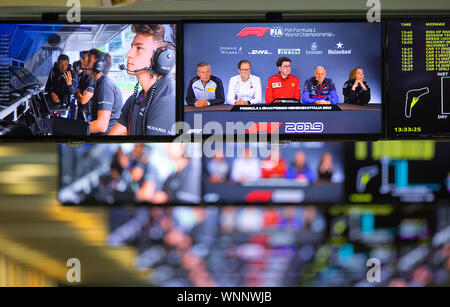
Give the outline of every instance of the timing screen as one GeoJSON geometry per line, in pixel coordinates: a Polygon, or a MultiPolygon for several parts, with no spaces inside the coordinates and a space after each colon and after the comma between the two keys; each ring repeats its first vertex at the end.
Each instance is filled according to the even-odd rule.
{"type": "Polygon", "coordinates": [[[396,202],[407,203],[448,203],[450,192],[450,164],[448,159],[449,143],[429,141],[382,141],[373,143],[359,142],[354,144],[354,151],[348,155],[348,169],[347,173],[348,177],[349,201],[356,203],[372,202],[377,203],[383,202],[390,203],[396,202]]]}
{"type": "Polygon", "coordinates": [[[388,22],[387,26],[388,42],[388,113],[389,117],[388,126],[388,134],[394,136],[429,136],[450,135],[450,78],[449,74],[450,64],[450,20],[446,20],[402,21],[388,22]]]}

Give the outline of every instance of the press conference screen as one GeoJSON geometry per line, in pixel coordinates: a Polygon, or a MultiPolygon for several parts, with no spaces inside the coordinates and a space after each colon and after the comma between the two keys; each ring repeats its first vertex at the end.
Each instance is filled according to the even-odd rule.
{"type": "Polygon", "coordinates": [[[251,143],[247,146],[243,143],[228,143],[222,148],[216,148],[212,157],[203,157],[203,199],[204,203],[235,204],[243,203],[250,204],[293,204],[338,203],[343,200],[345,175],[344,170],[343,143],[303,142],[273,146],[262,144],[251,143]],[[236,154],[230,157],[232,151],[236,154]]]}
{"type": "Polygon", "coordinates": [[[450,162],[448,158],[450,149],[450,143],[446,142],[424,141],[380,141],[371,143],[361,142],[349,144],[352,148],[347,155],[347,180],[349,195],[349,201],[355,203],[401,203],[405,204],[418,203],[437,203],[448,204],[450,197],[450,162]]]}
{"type": "Polygon", "coordinates": [[[176,25],[144,24],[0,24],[0,139],[100,139],[107,136],[156,138],[173,136],[175,132],[172,128],[176,121],[175,64],[176,25]],[[152,63],[153,47],[154,43],[153,36],[158,43],[158,47],[168,46],[169,51],[159,57],[160,62],[152,63]],[[140,76],[152,74],[154,79],[148,82],[138,82],[140,76]],[[158,88],[150,98],[149,88],[154,85],[158,88]]]}
{"type": "Polygon", "coordinates": [[[148,144],[144,143],[125,144],[102,144],[90,145],[86,144],[76,148],[65,145],[60,145],[60,185],[58,195],[59,201],[66,205],[77,205],[81,206],[98,205],[141,204],[145,205],[152,204],[158,205],[165,204],[199,204],[201,197],[201,159],[197,157],[200,146],[193,144],[169,143],[148,144]]]}
{"type": "Polygon", "coordinates": [[[382,28],[380,23],[356,22],[330,22],[302,23],[184,23],[183,34],[184,78],[184,116],[191,133],[201,133],[205,135],[216,133],[227,134],[278,133],[286,138],[299,138],[303,136],[340,135],[373,135],[382,133],[382,28]]]}
{"type": "Polygon", "coordinates": [[[387,22],[387,55],[388,101],[387,106],[388,116],[388,135],[406,137],[410,136],[437,137],[450,135],[450,20],[446,19],[425,19],[421,20],[400,20],[387,22]]]}

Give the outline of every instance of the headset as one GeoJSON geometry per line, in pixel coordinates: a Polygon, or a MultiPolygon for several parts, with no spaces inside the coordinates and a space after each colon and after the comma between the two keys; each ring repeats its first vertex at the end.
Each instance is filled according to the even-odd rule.
{"type": "Polygon", "coordinates": [[[172,28],[170,25],[164,24],[163,27],[163,41],[169,43],[168,46],[164,47],[157,48],[153,53],[151,66],[150,68],[151,72],[155,72],[161,75],[168,75],[175,65],[176,60],[175,47],[174,33],[172,28]]]}
{"type": "Polygon", "coordinates": [[[106,68],[105,53],[103,52],[101,52],[100,57],[94,63],[92,70],[96,73],[100,73],[104,72],[105,68],[106,68]]]}

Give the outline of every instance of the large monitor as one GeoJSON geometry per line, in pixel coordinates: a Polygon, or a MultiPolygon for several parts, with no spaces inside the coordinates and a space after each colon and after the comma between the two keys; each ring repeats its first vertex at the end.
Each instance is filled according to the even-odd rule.
{"type": "Polygon", "coordinates": [[[259,22],[243,23],[198,23],[183,23],[184,91],[184,118],[190,129],[189,133],[207,135],[215,133],[229,135],[241,135],[257,133],[279,133],[281,138],[287,139],[316,138],[338,136],[342,138],[353,136],[380,136],[383,132],[382,59],[382,23],[354,22],[312,22],[278,23],[259,22]]]}
{"type": "Polygon", "coordinates": [[[132,144],[86,144],[74,149],[69,145],[60,145],[60,185],[58,196],[60,202],[67,205],[88,205],[149,204],[161,205],[166,204],[199,204],[201,200],[201,159],[197,157],[199,148],[198,144],[165,143],[151,144],[142,143],[132,144]]]}
{"type": "Polygon", "coordinates": [[[203,157],[203,199],[204,203],[235,204],[245,203],[250,204],[258,203],[263,204],[338,203],[344,200],[345,169],[344,164],[344,143],[332,142],[302,142],[275,146],[275,145],[251,143],[247,146],[243,143],[227,143],[222,147],[215,150],[212,157],[203,157]],[[235,153],[231,157],[230,153],[235,153]]]}
{"type": "Polygon", "coordinates": [[[177,114],[175,77],[177,24],[110,23],[51,24],[0,24],[0,139],[5,140],[47,140],[76,141],[123,140],[129,139],[144,141],[173,139],[176,133],[175,124],[179,118],[177,114]]]}
{"type": "Polygon", "coordinates": [[[307,207],[290,206],[264,207],[214,207],[188,207],[139,209],[135,211],[116,209],[110,212],[111,231],[107,242],[114,246],[131,245],[136,247],[138,254],[135,264],[138,269],[148,272],[149,283],[156,286],[220,286],[225,287],[248,286],[296,286],[303,277],[303,268],[313,260],[317,247],[325,242],[327,227],[326,217],[323,210],[313,206],[307,207]]]}
{"type": "Polygon", "coordinates": [[[450,19],[428,19],[416,20],[404,20],[388,21],[386,29],[387,57],[387,111],[388,117],[387,128],[388,136],[393,137],[450,137],[450,131],[450,19]]]}
{"type": "Polygon", "coordinates": [[[380,141],[371,143],[361,142],[349,144],[349,151],[346,155],[347,159],[347,186],[349,194],[349,201],[355,203],[441,203],[448,204],[450,197],[450,162],[449,158],[450,142],[420,141],[380,141]]]}
{"type": "Polygon", "coordinates": [[[444,286],[449,284],[450,254],[450,211],[447,206],[426,208],[422,206],[398,207],[387,205],[369,205],[357,206],[343,205],[324,208],[312,206],[190,207],[139,208],[135,211],[123,208],[110,210],[110,232],[107,242],[114,247],[128,245],[136,248],[138,255],[135,262],[137,268],[147,273],[149,284],[157,286],[218,286],[227,287],[248,286],[261,287],[290,286],[361,286],[367,287],[386,286],[444,286]],[[375,262],[381,270],[379,275],[371,268],[375,262]]]}

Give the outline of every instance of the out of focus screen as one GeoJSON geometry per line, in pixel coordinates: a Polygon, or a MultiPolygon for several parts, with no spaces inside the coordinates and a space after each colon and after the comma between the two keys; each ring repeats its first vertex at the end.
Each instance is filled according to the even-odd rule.
{"type": "MultiPolygon", "coordinates": [[[[249,186],[263,195],[270,195],[289,184],[288,195],[296,195],[311,188],[323,187],[323,193],[330,198],[327,202],[317,203],[298,198],[267,198],[256,202],[244,201],[221,202],[220,198],[208,203],[204,202],[208,185],[234,184],[235,188],[218,196],[227,197],[246,187],[251,172],[243,173],[244,181],[233,181],[233,160],[216,160],[216,167],[206,165],[215,158],[198,158],[190,148],[182,144],[123,144],[85,145],[58,149],[57,145],[28,144],[0,145],[0,286],[59,286],[72,285],[68,280],[68,259],[79,259],[83,272],[79,285],[236,286],[448,286],[450,266],[450,223],[448,163],[442,156],[446,143],[407,141],[364,144],[317,143],[314,149],[307,143],[287,145],[278,151],[286,165],[259,162],[261,176],[249,186]],[[381,265],[381,282],[371,283],[367,281],[367,260],[377,258],[381,265]],[[426,160],[411,155],[407,157],[397,151],[414,145],[423,147],[429,154],[426,160]],[[320,168],[326,153],[332,154],[333,167],[320,168]],[[349,205],[346,200],[352,194],[359,195],[361,202],[349,205]],[[358,178],[358,169],[374,166],[378,169],[378,174],[368,169],[358,178]],[[154,196],[144,207],[136,197],[154,196]],[[389,162],[378,159],[381,152],[391,153],[389,162]],[[408,188],[415,197],[397,199],[408,188]],[[337,199],[329,187],[335,185],[341,190],[337,199]],[[142,177],[154,183],[144,188],[142,177]],[[386,195],[379,192],[382,186],[390,188],[386,195]],[[421,202],[416,196],[421,190],[425,196],[421,202]],[[387,172],[389,181],[383,182],[383,172],[387,172]],[[288,172],[296,160],[298,168],[288,172]],[[358,191],[357,182],[361,183],[365,189],[358,191]],[[224,165],[223,161],[229,162],[229,173],[224,165]],[[357,162],[345,162],[354,158],[356,153],[357,162]],[[285,177],[295,174],[290,181],[285,177]],[[191,188],[182,188],[188,182],[191,188]]],[[[234,171],[249,166],[248,161],[234,171]]],[[[269,156],[277,152],[269,149],[269,156]]]]}
{"type": "Polygon", "coordinates": [[[148,273],[149,282],[159,286],[219,286],[223,287],[250,286],[255,287],[268,286],[418,286],[447,285],[450,266],[450,210],[446,207],[432,209],[416,207],[396,209],[389,205],[368,206],[332,206],[326,209],[314,206],[246,207],[214,207],[198,208],[188,207],[141,209],[129,211],[125,209],[115,209],[110,212],[111,233],[107,241],[113,246],[134,246],[139,254],[135,262],[136,268],[148,273]],[[367,261],[370,257],[379,259],[382,269],[381,283],[374,284],[367,281],[367,261]]]}

